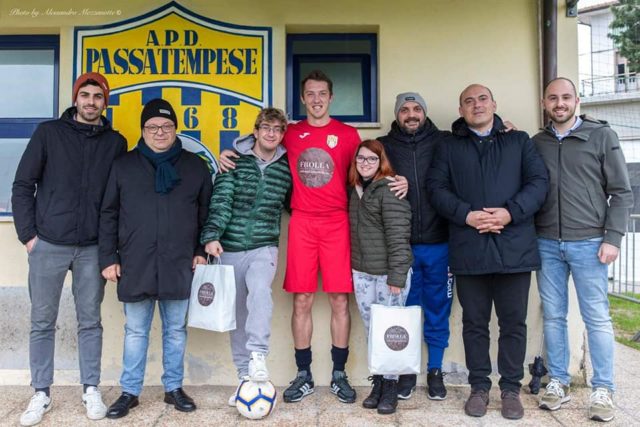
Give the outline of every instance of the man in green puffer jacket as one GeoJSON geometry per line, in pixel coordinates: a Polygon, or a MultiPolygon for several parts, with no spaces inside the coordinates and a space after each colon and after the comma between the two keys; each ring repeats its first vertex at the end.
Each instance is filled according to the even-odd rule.
{"type": "MultiPolygon", "coordinates": [[[[234,266],[236,286],[236,320],[238,328],[231,332],[231,349],[239,380],[247,378],[256,381],[267,381],[269,376],[265,360],[268,352],[273,307],[271,285],[276,273],[281,214],[292,182],[285,149],[281,144],[288,120],[282,111],[274,108],[265,108],[258,114],[253,133],[234,140],[234,147],[240,156],[236,162],[236,168],[216,177],[207,220],[200,239],[208,254],[221,257],[221,263],[234,266]]],[[[229,405],[235,406],[235,393],[229,398],[229,405]]]]}

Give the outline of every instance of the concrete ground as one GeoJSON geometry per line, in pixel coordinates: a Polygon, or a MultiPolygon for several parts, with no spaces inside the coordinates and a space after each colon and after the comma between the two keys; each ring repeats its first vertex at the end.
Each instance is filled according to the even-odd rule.
{"type": "MultiPolygon", "coordinates": [[[[410,400],[401,402],[395,415],[379,416],[376,411],[362,408],[361,403],[370,390],[359,386],[357,403],[351,405],[339,403],[326,386],[316,388],[316,392],[298,403],[290,404],[279,402],[272,414],[263,421],[249,421],[240,416],[235,408],[228,407],[226,401],[235,388],[218,386],[192,386],[184,388],[196,401],[199,410],[187,415],[162,402],[163,392],[161,387],[146,387],[140,398],[141,405],[131,410],[129,416],[120,420],[89,421],[80,402],[81,387],[61,386],[52,388],[53,405],[51,411],[46,414],[40,426],[88,426],[97,427],[120,426],[178,426],[182,427],[207,425],[224,426],[276,425],[280,427],[289,426],[471,426],[575,426],[579,425],[640,426],[640,352],[616,343],[616,383],[618,388],[614,401],[617,408],[616,417],[612,422],[604,424],[588,421],[587,416],[587,405],[590,392],[588,388],[572,388],[572,401],[563,406],[561,410],[552,412],[539,410],[537,406],[537,396],[530,395],[524,389],[521,395],[525,409],[525,417],[518,421],[507,421],[500,416],[500,396],[496,387],[492,390],[488,413],[483,418],[470,418],[463,413],[463,406],[469,391],[468,386],[449,386],[447,400],[438,402],[427,400],[424,387],[420,387],[410,400]]],[[[0,426],[18,426],[20,414],[28,404],[32,390],[27,386],[13,387],[0,387],[0,426]]],[[[110,404],[119,396],[120,387],[102,387],[105,403],[110,404]]]]}

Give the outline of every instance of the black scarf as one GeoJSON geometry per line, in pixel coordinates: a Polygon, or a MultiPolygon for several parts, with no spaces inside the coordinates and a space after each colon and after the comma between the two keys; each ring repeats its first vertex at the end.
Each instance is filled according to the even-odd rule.
{"type": "Polygon", "coordinates": [[[179,184],[181,180],[174,166],[180,155],[182,150],[182,144],[180,139],[176,137],[174,144],[170,149],[164,152],[156,153],[145,143],[143,138],[140,138],[137,147],[141,154],[151,162],[156,170],[155,179],[155,191],[159,193],[169,193],[175,186],[179,184]]]}

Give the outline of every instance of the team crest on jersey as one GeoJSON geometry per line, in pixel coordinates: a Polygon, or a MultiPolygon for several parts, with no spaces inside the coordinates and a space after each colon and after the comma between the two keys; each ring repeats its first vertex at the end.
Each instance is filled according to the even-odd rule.
{"type": "Polygon", "coordinates": [[[328,135],[327,138],[326,142],[327,144],[330,148],[334,148],[337,146],[338,142],[338,136],[334,135],[328,135]]]}

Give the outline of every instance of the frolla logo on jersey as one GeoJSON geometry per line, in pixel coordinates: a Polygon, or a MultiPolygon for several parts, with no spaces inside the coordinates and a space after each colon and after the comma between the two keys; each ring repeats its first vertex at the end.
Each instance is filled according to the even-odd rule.
{"type": "Polygon", "coordinates": [[[329,147],[331,148],[335,148],[338,144],[338,136],[334,135],[328,135],[327,138],[326,142],[329,147]]]}
{"type": "Polygon", "coordinates": [[[301,153],[297,161],[297,168],[298,176],[305,186],[313,188],[318,188],[327,184],[332,178],[335,168],[333,160],[327,152],[319,148],[309,148],[301,153]]]}

